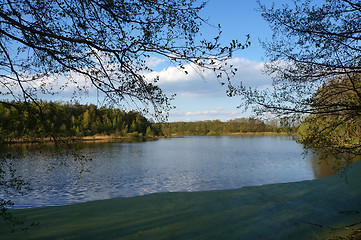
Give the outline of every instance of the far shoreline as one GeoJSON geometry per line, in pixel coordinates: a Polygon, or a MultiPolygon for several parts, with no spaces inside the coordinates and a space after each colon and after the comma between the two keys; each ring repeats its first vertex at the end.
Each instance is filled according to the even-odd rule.
{"type": "Polygon", "coordinates": [[[219,134],[215,134],[207,135],[209,134],[201,135],[194,135],[188,134],[190,135],[184,134],[173,134],[169,137],[177,136],[175,137],[190,136],[296,136],[298,135],[294,133],[284,132],[238,132],[234,133],[229,133],[219,134]]]}
{"type": "Polygon", "coordinates": [[[137,136],[131,135],[127,136],[123,136],[105,135],[99,134],[91,136],[75,137],[59,137],[54,140],[54,138],[48,137],[41,139],[14,139],[2,142],[0,145],[25,144],[36,144],[53,143],[57,142],[66,143],[91,142],[91,141],[100,142],[124,141],[128,141],[141,140],[143,141],[160,139],[163,138],[182,137],[199,136],[199,137],[204,136],[212,137],[213,136],[241,136],[239,137],[246,136],[284,136],[297,137],[297,134],[293,133],[285,132],[239,132],[235,133],[231,133],[206,135],[180,134],[176,134],[161,136],[137,136]]]}

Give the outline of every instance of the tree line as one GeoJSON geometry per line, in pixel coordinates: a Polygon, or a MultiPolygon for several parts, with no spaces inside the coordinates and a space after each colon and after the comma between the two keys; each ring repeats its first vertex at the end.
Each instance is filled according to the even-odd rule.
{"type": "Polygon", "coordinates": [[[291,118],[276,119],[268,122],[253,118],[239,118],[222,122],[219,120],[213,120],[190,122],[173,122],[157,124],[153,123],[136,111],[123,111],[119,109],[110,107],[98,107],[93,104],[82,105],[78,103],[44,102],[38,104],[26,102],[3,102],[0,106],[0,142],[23,141],[33,141],[46,138],[84,137],[98,135],[110,135],[116,137],[160,136],[164,135],[168,136],[175,135],[221,135],[233,133],[258,132],[282,132],[295,133],[299,125],[297,122],[291,122],[291,118]]]}
{"type": "Polygon", "coordinates": [[[84,105],[77,103],[43,102],[38,104],[26,102],[6,102],[0,105],[0,142],[9,142],[19,140],[25,140],[30,141],[38,139],[51,138],[78,137],[93,136],[99,134],[103,135],[126,136],[154,136],[160,134],[161,131],[147,119],[139,113],[135,111],[126,112],[116,108],[106,107],[98,107],[94,104],[84,105]]]}
{"type": "Polygon", "coordinates": [[[210,136],[215,135],[222,135],[236,133],[263,133],[267,132],[278,133],[283,132],[291,134],[295,134],[301,122],[295,121],[291,118],[274,119],[266,122],[259,119],[251,118],[238,118],[224,122],[218,120],[213,120],[190,122],[174,122],[166,123],[162,124],[162,130],[165,135],[186,135],[190,136],[195,135],[206,135],[210,136]]]}

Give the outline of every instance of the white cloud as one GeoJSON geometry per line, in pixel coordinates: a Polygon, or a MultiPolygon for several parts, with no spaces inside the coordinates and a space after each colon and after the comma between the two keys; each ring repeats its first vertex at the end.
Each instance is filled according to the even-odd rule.
{"type": "MultiPolygon", "coordinates": [[[[225,96],[225,91],[227,90],[227,86],[222,86],[213,71],[211,70],[202,71],[194,65],[188,64],[182,69],[175,67],[169,67],[162,70],[144,74],[148,80],[152,80],[157,76],[159,76],[158,86],[162,88],[165,93],[170,94],[176,93],[179,96],[191,99],[209,97],[218,97],[225,96]],[[186,70],[188,74],[184,74],[186,70]]],[[[228,66],[231,65],[238,69],[236,76],[232,79],[232,83],[237,86],[241,80],[246,86],[266,88],[270,85],[270,77],[262,74],[263,62],[252,61],[244,58],[235,58],[228,61],[228,66]]],[[[94,93],[94,88],[84,77],[70,71],[67,76],[51,76],[41,82],[32,83],[34,87],[39,88],[40,85],[45,83],[54,90],[59,92],[62,95],[71,95],[77,87],[82,87],[90,93],[94,93]]],[[[161,66],[165,60],[157,57],[150,57],[147,61],[149,66],[161,66]]]]}
{"type": "Polygon", "coordinates": [[[204,93],[190,92],[182,92],[177,95],[180,96],[181,96],[185,98],[197,98],[208,97],[208,95],[204,93]]]}
{"type": "Polygon", "coordinates": [[[176,67],[170,67],[166,68],[161,71],[155,71],[145,75],[148,80],[151,80],[158,76],[160,80],[159,85],[166,84],[177,82],[181,82],[192,81],[204,78],[208,76],[210,72],[203,72],[203,73],[195,66],[191,64],[189,64],[184,66],[184,69],[183,69],[176,67]]]}
{"type": "MultiPolygon", "coordinates": [[[[169,67],[162,70],[145,74],[149,81],[159,75],[160,80],[158,83],[165,93],[170,94],[176,93],[177,95],[173,103],[178,109],[170,111],[170,118],[172,121],[181,120],[190,120],[194,121],[198,120],[219,119],[223,121],[242,116],[241,110],[237,111],[237,107],[240,103],[237,97],[231,99],[226,96],[227,85],[223,86],[220,84],[213,71],[201,71],[194,66],[190,65],[185,65],[183,70],[175,67],[169,67]],[[189,74],[184,74],[186,70],[189,74]]],[[[76,94],[77,98],[81,97],[83,101],[93,102],[98,100],[98,96],[102,97],[89,82],[82,76],[78,74],[70,72],[65,76],[49,77],[45,82],[50,85],[55,90],[59,91],[59,95],[55,96],[51,96],[51,99],[59,98],[65,101],[71,99],[77,87],[84,87],[84,91],[89,93],[89,95],[82,95],[76,94]]],[[[236,76],[232,79],[232,83],[237,86],[241,80],[247,86],[257,87],[259,89],[265,89],[270,87],[271,79],[269,76],[262,74],[263,62],[252,61],[244,58],[236,58],[228,60],[228,66],[232,64],[237,69],[236,76]]],[[[155,58],[149,58],[148,64],[153,66],[162,67],[163,59],[155,58]]],[[[33,85],[38,86],[39,82],[33,85]]]]}
{"type": "MultiPolygon", "coordinates": [[[[215,96],[220,96],[224,95],[227,88],[219,83],[223,79],[218,79],[212,70],[203,71],[191,64],[188,64],[182,69],[175,67],[170,67],[166,68],[161,71],[155,71],[146,75],[146,78],[150,80],[158,76],[159,80],[158,84],[166,93],[176,93],[185,97],[194,98],[194,97],[215,96]],[[184,74],[186,70],[188,74],[184,74]]],[[[245,86],[256,87],[260,87],[264,88],[271,85],[271,80],[270,76],[263,74],[262,70],[265,63],[253,61],[243,58],[235,58],[228,61],[228,66],[233,65],[237,70],[236,75],[232,78],[232,82],[236,87],[241,81],[245,86]]],[[[225,78],[223,81],[227,81],[225,78]]]]}
{"type": "Polygon", "coordinates": [[[177,121],[178,119],[183,121],[185,120],[189,121],[208,120],[213,120],[218,119],[222,121],[225,121],[230,119],[234,119],[238,117],[241,115],[240,111],[235,111],[223,110],[223,108],[219,107],[215,109],[211,109],[196,111],[174,110],[171,111],[171,116],[173,121],[177,121]]]}
{"type": "Polygon", "coordinates": [[[155,57],[151,57],[149,58],[148,58],[146,62],[147,66],[151,68],[156,67],[161,64],[165,62],[167,60],[155,57]]]}

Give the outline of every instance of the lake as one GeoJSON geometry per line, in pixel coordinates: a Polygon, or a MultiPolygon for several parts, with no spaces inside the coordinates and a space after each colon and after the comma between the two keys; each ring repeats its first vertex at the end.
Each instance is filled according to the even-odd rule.
{"type": "Polygon", "coordinates": [[[233,189],[249,186],[310,180],[335,173],[323,165],[318,165],[318,160],[311,156],[304,156],[302,145],[296,142],[289,137],[233,137],[229,136],[213,137],[200,137],[168,138],[154,141],[133,143],[111,142],[91,142],[81,144],[77,153],[93,160],[84,162],[80,159],[74,162],[67,151],[63,150],[63,154],[56,154],[51,148],[40,151],[29,150],[22,146],[13,146],[11,151],[21,153],[21,157],[13,160],[14,168],[27,180],[31,182],[32,190],[14,198],[15,208],[21,208],[64,205],[82,202],[119,197],[128,197],[160,192],[198,191],[211,190],[233,189]]]}

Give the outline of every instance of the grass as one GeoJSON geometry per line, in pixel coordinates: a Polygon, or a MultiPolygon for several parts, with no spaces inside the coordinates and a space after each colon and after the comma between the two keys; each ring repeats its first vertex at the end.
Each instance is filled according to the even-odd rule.
{"type": "Polygon", "coordinates": [[[347,182],[338,175],[318,180],[250,187],[232,190],[179,193],[159,193],[139,197],[110,199],[58,207],[51,207],[16,210],[11,211],[16,216],[26,216],[26,223],[39,222],[39,226],[31,227],[25,232],[20,231],[12,234],[4,223],[0,221],[0,239],[324,239],[341,235],[345,236],[360,226],[355,224],[354,229],[344,230],[340,227],[350,225],[361,220],[361,162],[355,162],[348,171],[347,182]]]}

